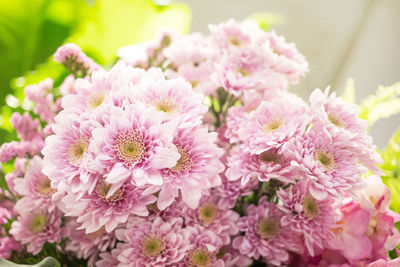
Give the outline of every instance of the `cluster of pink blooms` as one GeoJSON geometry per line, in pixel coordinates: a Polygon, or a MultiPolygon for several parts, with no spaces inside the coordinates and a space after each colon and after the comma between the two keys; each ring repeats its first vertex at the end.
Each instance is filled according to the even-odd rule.
{"type": "Polygon", "coordinates": [[[397,266],[399,259],[390,260],[386,252],[395,249],[400,240],[400,235],[394,225],[400,219],[400,215],[389,209],[391,193],[381,181],[381,171],[377,166],[381,159],[367,131],[367,122],[358,119],[357,107],[345,103],[333,93],[316,89],[311,95],[308,103],[287,91],[288,84],[296,84],[308,69],[307,63],[294,45],[275,33],[231,21],[210,27],[210,36],[195,34],[183,36],[171,31],[163,31],[155,41],[123,48],[119,51],[120,61],[108,71],[96,64],[75,45],[67,44],[59,48],[54,57],[71,72],[61,86],[53,88],[51,79],[24,88],[27,98],[36,104],[30,114],[14,114],[11,121],[21,141],[2,144],[0,151],[1,162],[14,161],[14,171],[5,175],[9,191],[3,191],[0,203],[0,225],[12,224],[0,230],[0,256],[6,258],[19,253],[38,255],[46,244],[55,243],[60,251],[86,261],[89,266],[180,266],[185,267],[254,266],[397,266]]]}

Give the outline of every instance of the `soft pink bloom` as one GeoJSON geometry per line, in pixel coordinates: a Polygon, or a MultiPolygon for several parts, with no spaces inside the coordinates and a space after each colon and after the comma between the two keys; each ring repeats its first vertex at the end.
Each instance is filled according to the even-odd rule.
{"type": "Polygon", "coordinates": [[[317,199],[322,200],[329,194],[335,197],[343,197],[347,194],[354,196],[356,191],[362,188],[364,184],[360,176],[365,172],[365,168],[359,165],[357,156],[349,145],[349,140],[342,135],[338,135],[333,137],[324,130],[321,125],[315,124],[311,129],[302,135],[298,135],[284,145],[282,149],[283,155],[291,160],[291,164],[299,168],[303,173],[303,177],[311,181],[309,189],[312,196],[317,199]]]}
{"type": "Polygon", "coordinates": [[[281,220],[281,224],[289,227],[294,231],[302,234],[306,248],[311,256],[314,256],[314,245],[322,249],[326,246],[329,239],[333,237],[333,232],[330,230],[335,227],[335,223],[339,215],[334,199],[328,197],[323,200],[318,200],[311,196],[306,182],[300,182],[295,185],[291,186],[285,190],[281,189],[276,193],[283,204],[278,207],[285,213],[281,220]]]}
{"type": "Polygon", "coordinates": [[[119,186],[128,180],[140,187],[145,184],[162,185],[163,181],[160,171],[165,168],[171,168],[175,166],[179,159],[180,155],[176,147],[172,142],[174,132],[176,129],[176,125],[172,123],[162,123],[165,119],[165,113],[161,112],[137,102],[138,103],[128,105],[123,108],[113,106],[109,107],[109,115],[104,126],[95,129],[92,133],[93,139],[89,146],[88,151],[94,159],[87,164],[91,170],[102,174],[106,174],[106,183],[113,184],[107,196],[110,196],[118,190],[119,186]]]}
{"type": "Polygon", "coordinates": [[[40,138],[41,137],[41,133],[40,132],[41,128],[40,123],[38,119],[33,119],[28,113],[24,113],[22,116],[19,112],[14,112],[11,117],[10,121],[13,127],[16,131],[18,135],[18,138],[22,140],[32,140],[36,138],[40,138]]]}
{"type": "Polygon", "coordinates": [[[238,250],[233,248],[231,244],[224,246],[219,250],[218,254],[218,258],[220,258],[224,261],[225,267],[246,267],[250,266],[253,261],[253,260],[245,255],[241,254],[238,250]]]}
{"type": "Polygon", "coordinates": [[[51,199],[56,190],[52,188],[50,184],[51,182],[49,178],[41,172],[44,166],[44,160],[38,156],[34,156],[29,162],[24,177],[14,179],[14,189],[22,198],[17,201],[16,205],[16,209],[21,213],[30,211],[37,208],[41,208],[46,209],[46,207],[50,213],[55,207],[57,199],[51,199]]]}
{"type": "Polygon", "coordinates": [[[46,145],[42,151],[44,158],[45,164],[42,172],[47,175],[51,181],[51,186],[58,189],[58,193],[60,194],[66,191],[70,191],[74,193],[80,191],[87,190],[88,188],[93,189],[95,176],[85,167],[84,160],[88,155],[87,151],[92,135],[91,131],[99,124],[96,121],[90,120],[81,121],[77,115],[71,114],[65,110],[56,117],[56,123],[51,127],[55,134],[45,138],[46,145]]]}
{"type": "Polygon", "coordinates": [[[225,265],[223,260],[218,258],[217,255],[223,246],[222,240],[213,232],[199,225],[195,225],[194,227],[187,227],[190,233],[188,239],[190,243],[187,247],[187,252],[186,250],[185,257],[175,266],[180,267],[196,267],[200,266],[211,267],[224,267],[225,265]]]}
{"type": "Polygon", "coordinates": [[[226,176],[229,180],[234,181],[240,179],[242,184],[244,185],[255,176],[260,182],[267,182],[271,179],[275,179],[285,183],[293,183],[297,174],[293,172],[293,168],[290,164],[290,161],[275,148],[270,149],[259,154],[252,154],[246,151],[246,145],[239,145],[231,150],[231,153],[227,160],[227,167],[226,176]]]}
{"type": "Polygon", "coordinates": [[[304,133],[309,122],[309,119],[306,113],[307,111],[303,102],[295,98],[291,98],[288,93],[289,98],[284,98],[284,94],[281,98],[275,98],[268,102],[264,101],[258,107],[251,115],[247,123],[242,123],[238,133],[240,140],[244,142],[248,151],[254,154],[260,154],[263,152],[272,148],[279,148],[293,137],[304,133]]]}
{"type": "Polygon", "coordinates": [[[302,248],[299,235],[295,232],[287,225],[282,225],[281,221],[283,214],[276,206],[276,204],[266,201],[266,197],[262,197],[259,202],[258,206],[250,205],[247,209],[247,215],[239,219],[238,224],[239,230],[245,233],[243,235],[237,236],[233,241],[233,247],[239,250],[239,252],[250,257],[257,259],[261,257],[270,264],[279,265],[288,261],[290,251],[301,252],[302,248]]]}
{"type": "Polygon", "coordinates": [[[360,205],[354,202],[352,202],[345,205],[340,209],[343,214],[343,217],[337,224],[333,231],[335,235],[329,242],[329,248],[340,251],[348,260],[353,261],[361,260],[369,257],[373,248],[373,245],[371,241],[366,235],[369,226],[370,216],[368,212],[360,207],[360,205]]]}
{"type": "Polygon", "coordinates": [[[101,67],[97,64],[90,58],[85,55],[80,48],[80,47],[75,44],[71,43],[67,43],[57,49],[56,53],[54,55],[54,60],[58,62],[63,64],[69,71],[77,77],[83,77],[91,73],[95,70],[101,69],[101,67]]]}
{"type": "Polygon", "coordinates": [[[209,230],[213,231],[217,235],[221,238],[222,242],[226,245],[230,244],[231,240],[231,236],[237,235],[239,231],[236,225],[239,215],[235,211],[231,210],[219,205],[219,197],[213,196],[203,196],[198,206],[195,210],[188,207],[185,207],[182,212],[185,219],[185,225],[194,226],[198,224],[209,230]]]}
{"type": "Polygon", "coordinates": [[[211,39],[214,45],[220,49],[225,49],[235,47],[240,47],[251,43],[251,36],[247,30],[244,26],[243,26],[232,19],[224,23],[221,23],[217,25],[209,25],[211,39]]]}
{"type": "Polygon", "coordinates": [[[13,251],[17,251],[18,252],[22,250],[23,246],[12,237],[4,236],[6,237],[0,237],[0,257],[4,259],[7,259],[11,257],[13,251]]]}
{"type": "Polygon", "coordinates": [[[65,210],[66,216],[76,216],[78,223],[83,224],[77,229],[85,229],[87,233],[92,233],[98,231],[103,227],[108,234],[114,230],[120,223],[126,223],[130,214],[144,216],[148,215],[147,205],[155,202],[156,198],[150,193],[144,194],[145,188],[139,188],[135,186],[129,181],[127,181],[119,187],[116,191],[109,195],[112,185],[107,183],[104,179],[97,177],[97,181],[91,194],[86,193],[82,196],[70,193],[62,199],[65,206],[65,210]]]}
{"type": "Polygon", "coordinates": [[[181,219],[176,219],[166,222],[160,218],[156,218],[153,222],[142,219],[133,220],[128,224],[126,229],[119,229],[115,231],[118,239],[124,242],[117,248],[119,251],[118,258],[119,262],[118,267],[131,266],[176,266],[178,262],[182,260],[185,256],[189,247],[189,236],[190,232],[186,229],[183,229],[181,219]]]}
{"type": "Polygon", "coordinates": [[[22,244],[27,246],[27,251],[33,255],[37,255],[41,250],[45,242],[57,242],[57,243],[61,241],[61,212],[56,209],[50,213],[45,209],[41,209],[40,208],[24,213],[18,217],[16,221],[12,223],[10,233],[14,238],[22,244]]]}
{"type": "Polygon", "coordinates": [[[163,179],[163,183],[160,190],[157,202],[158,208],[162,210],[169,206],[178,196],[180,191],[183,201],[192,208],[197,208],[198,204],[203,192],[212,187],[218,186],[221,182],[219,175],[225,168],[219,158],[222,156],[223,151],[215,145],[216,138],[216,134],[208,132],[207,128],[203,127],[192,127],[177,130],[172,143],[177,147],[180,157],[176,164],[172,168],[163,169],[161,172],[163,179]]]}
{"type": "Polygon", "coordinates": [[[367,130],[368,125],[367,121],[358,118],[358,114],[359,112],[356,105],[346,104],[341,98],[336,96],[335,92],[329,95],[329,86],[324,93],[319,89],[317,89],[310,95],[311,111],[316,122],[324,124],[324,128],[333,135],[339,134],[344,135],[349,139],[349,145],[357,156],[362,164],[375,173],[381,175],[382,173],[377,164],[382,162],[380,154],[376,151],[376,147],[373,143],[372,138],[368,135],[367,130]]]}
{"type": "Polygon", "coordinates": [[[189,83],[180,78],[167,80],[163,77],[160,69],[151,68],[144,76],[140,82],[132,89],[134,92],[134,99],[143,102],[159,111],[164,112],[168,120],[173,120],[179,123],[179,127],[186,127],[200,124],[203,116],[207,111],[209,109],[202,103],[204,96],[193,91],[189,83]]]}
{"type": "Polygon", "coordinates": [[[103,252],[99,254],[99,258],[95,264],[96,267],[114,267],[118,265],[119,264],[118,257],[118,256],[120,252],[119,247],[121,247],[121,244],[120,244],[114,249],[110,251],[112,252],[103,252]]]}

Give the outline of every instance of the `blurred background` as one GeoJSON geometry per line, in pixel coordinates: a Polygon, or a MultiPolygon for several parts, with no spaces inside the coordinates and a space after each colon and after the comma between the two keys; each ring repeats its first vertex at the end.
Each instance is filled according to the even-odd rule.
{"type": "MultiPolygon", "coordinates": [[[[207,34],[208,30],[207,25],[227,21],[230,17],[240,21],[253,13],[268,12],[270,21],[274,23],[272,27],[288,41],[295,42],[300,52],[304,54],[309,62],[310,72],[290,90],[306,98],[315,87],[324,88],[329,85],[340,95],[343,91],[348,77],[354,78],[356,91],[356,102],[375,92],[379,84],[389,86],[400,80],[400,0],[339,0],[333,1],[299,0],[183,0],[179,1],[159,0],[0,0],[0,103],[2,107],[0,120],[1,128],[7,129],[8,113],[7,105],[16,105],[25,85],[53,75],[55,79],[62,79],[59,65],[51,62],[49,58],[62,43],[72,41],[81,46],[85,52],[101,64],[111,65],[115,59],[116,50],[120,47],[154,38],[158,29],[166,26],[176,28],[181,32],[198,31],[207,34]],[[16,97],[16,100],[9,95],[6,102],[2,101],[12,92],[16,97]]],[[[372,126],[371,133],[379,147],[383,147],[400,123],[400,114],[385,120],[381,120],[372,126]]]]}

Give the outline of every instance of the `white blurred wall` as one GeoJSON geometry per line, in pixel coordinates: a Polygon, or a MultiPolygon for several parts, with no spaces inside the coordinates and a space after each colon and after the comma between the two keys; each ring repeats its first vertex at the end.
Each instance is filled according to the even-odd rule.
{"type": "MultiPolygon", "coordinates": [[[[306,98],[315,87],[324,88],[328,85],[332,85],[332,89],[341,94],[348,77],[353,77],[355,81],[357,101],[374,92],[378,85],[390,85],[400,80],[400,0],[264,0],[179,0],[186,3],[191,7],[193,16],[192,31],[208,32],[207,25],[211,23],[218,23],[233,18],[240,21],[250,14],[256,12],[270,12],[279,14],[283,16],[283,23],[274,27],[277,32],[285,36],[288,41],[295,42],[300,50],[306,57],[310,65],[310,72],[301,80],[300,84],[291,88],[291,90],[306,98]]],[[[400,125],[400,114],[387,120],[380,121],[372,127],[371,132],[378,146],[383,147],[392,134],[400,125]]]]}

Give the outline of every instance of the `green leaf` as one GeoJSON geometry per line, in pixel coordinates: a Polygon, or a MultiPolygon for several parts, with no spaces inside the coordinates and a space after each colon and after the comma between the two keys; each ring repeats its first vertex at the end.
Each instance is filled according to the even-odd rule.
{"type": "Polygon", "coordinates": [[[380,119],[387,118],[400,112],[400,83],[397,83],[388,87],[380,86],[376,92],[376,94],[368,96],[367,98],[363,100],[360,106],[360,118],[364,119],[368,121],[370,126],[380,119]]]}
{"type": "Polygon", "coordinates": [[[394,211],[400,212],[400,126],[395,134],[394,134],[381,154],[384,161],[380,166],[384,173],[384,175],[381,180],[388,186],[392,193],[391,209],[396,210],[394,211]]]}
{"type": "Polygon", "coordinates": [[[80,28],[68,41],[74,42],[81,46],[83,50],[96,59],[99,63],[104,64],[110,63],[116,56],[116,52],[120,47],[150,40],[155,38],[159,30],[166,27],[173,28],[184,34],[189,31],[191,17],[189,8],[185,4],[176,3],[166,6],[159,6],[155,4],[150,0],[98,0],[93,6],[89,8],[83,24],[80,28]]]}

